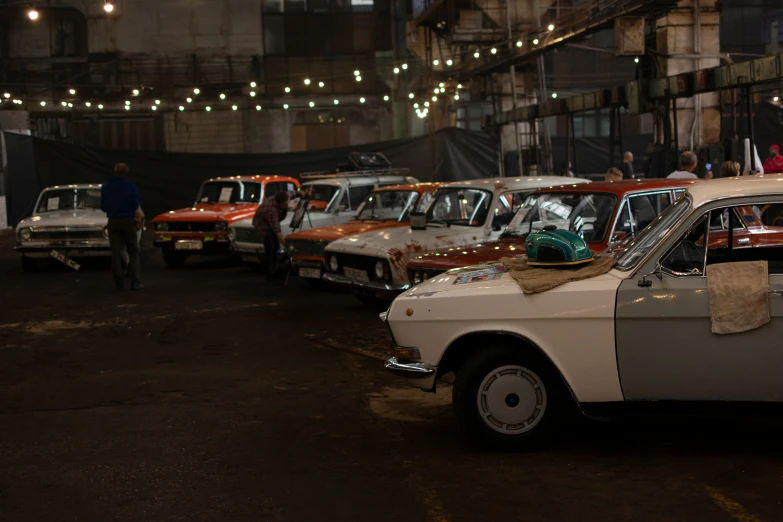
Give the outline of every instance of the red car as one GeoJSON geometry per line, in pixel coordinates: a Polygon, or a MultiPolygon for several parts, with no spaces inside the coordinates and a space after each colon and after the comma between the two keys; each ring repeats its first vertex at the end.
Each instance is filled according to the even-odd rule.
{"type": "Polygon", "coordinates": [[[409,261],[407,268],[410,284],[415,285],[451,269],[499,260],[503,256],[511,257],[524,253],[524,239],[531,231],[540,230],[549,224],[578,233],[585,240],[592,251],[600,252],[610,246],[617,245],[628,237],[645,228],[691,184],[696,181],[655,179],[651,180],[634,180],[561,186],[538,190],[530,195],[499,239],[464,250],[459,248],[425,254],[409,261]]]}

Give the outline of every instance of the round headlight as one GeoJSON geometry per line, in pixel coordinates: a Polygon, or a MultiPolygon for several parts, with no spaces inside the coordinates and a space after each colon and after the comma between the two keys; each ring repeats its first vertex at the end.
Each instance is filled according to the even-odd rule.
{"type": "Polygon", "coordinates": [[[339,267],[338,258],[334,255],[332,256],[331,256],[329,260],[329,264],[330,270],[334,271],[332,272],[337,272],[339,267]]]}
{"type": "Polygon", "coordinates": [[[420,284],[423,280],[422,281],[422,276],[421,272],[417,272],[419,271],[413,273],[413,284],[416,285],[420,284]]]}
{"type": "Polygon", "coordinates": [[[31,237],[31,232],[29,228],[24,228],[19,231],[19,236],[21,240],[29,240],[31,237]]]}
{"type": "Polygon", "coordinates": [[[384,277],[384,265],[383,261],[377,261],[375,265],[375,274],[378,279],[383,279],[384,277]]]}
{"type": "Polygon", "coordinates": [[[106,225],[103,229],[103,234],[104,238],[109,238],[109,231],[107,226],[106,225]]]}
{"type": "Polygon", "coordinates": [[[169,224],[166,222],[158,222],[160,223],[155,223],[155,229],[159,231],[168,231],[169,229],[169,224]]]}
{"type": "Polygon", "coordinates": [[[230,227],[228,233],[228,238],[232,241],[234,241],[236,238],[236,230],[234,227],[230,227]]]}

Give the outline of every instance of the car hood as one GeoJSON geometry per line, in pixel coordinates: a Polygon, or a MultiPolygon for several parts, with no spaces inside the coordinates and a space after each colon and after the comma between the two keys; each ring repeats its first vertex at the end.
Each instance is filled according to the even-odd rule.
{"type": "Polygon", "coordinates": [[[299,231],[289,235],[288,239],[323,241],[333,241],[351,235],[362,234],[368,232],[377,231],[408,226],[408,223],[403,223],[395,221],[358,221],[354,220],[344,224],[331,225],[299,231]]]}
{"type": "Polygon", "coordinates": [[[171,211],[161,214],[154,218],[153,222],[196,221],[211,221],[224,220],[230,223],[247,218],[251,221],[257,207],[255,204],[206,204],[200,203],[193,206],[171,211]]]}
{"type": "Polygon", "coordinates": [[[515,240],[492,241],[479,245],[474,245],[463,248],[451,248],[441,251],[425,253],[414,257],[408,262],[408,268],[424,268],[444,271],[456,268],[490,262],[497,262],[503,257],[514,257],[525,253],[524,241],[520,238],[515,240]]]}
{"type": "Polygon", "coordinates": [[[445,227],[430,227],[425,230],[413,230],[409,226],[397,228],[380,230],[359,234],[355,234],[332,242],[326,250],[333,252],[357,254],[391,258],[398,257],[401,252],[408,258],[419,253],[427,252],[456,247],[468,244],[480,243],[486,236],[483,228],[459,226],[445,227]]]}
{"type": "MultiPolygon", "coordinates": [[[[442,297],[452,294],[478,293],[483,294],[504,293],[523,293],[521,288],[500,263],[487,263],[454,269],[424,282],[402,294],[400,298],[424,298],[436,296],[442,297]]],[[[620,273],[613,270],[605,274],[588,279],[569,283],[557,287],[547,292],[581,291],[590,289],[595,286],[624,279],[620,273]]]]}
{"type": "Polygon", "coordinates": [[[32,216],[21,221],[17,225],[17,230],[21,228],[35,226],[35,227],[54,226],[91,226],[102,227],[106,225],[108,220],[105,213],[96,209],[82,209],[84,210],[64,211],[46,212],[32,216]]]}

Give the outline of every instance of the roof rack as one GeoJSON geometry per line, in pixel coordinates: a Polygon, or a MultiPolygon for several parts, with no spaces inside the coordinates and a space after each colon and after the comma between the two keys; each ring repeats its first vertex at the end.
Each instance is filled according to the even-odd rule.
{"type": "Polygon", "coordinates": [[[388,169],[375,169],[358,171],[334,172],[331,173],[327,171],[311,172],[299,174],[301,179],[332,179],[347,178],[366,177],[389,176],[407,176],[410,172],[410,168],[392,168],[388,169]]]}

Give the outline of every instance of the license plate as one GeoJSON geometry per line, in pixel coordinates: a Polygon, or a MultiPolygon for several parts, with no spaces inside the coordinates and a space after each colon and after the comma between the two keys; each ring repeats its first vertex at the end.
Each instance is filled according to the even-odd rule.
{"type": "Polygon", "coordinates": [[[342,270],[344,270],[344,274],[348,277],[352,279],[363,281],[369,281],[368,273],[366,271],[353,269],[346,267],[342,270]]]}
{"type": "Polygon", "coordinates": [[[178,240],[175,244],[175,250],[199,250],[203,249],[203,243],[199,240],[178,240]]]}
{"type": "Polygon", "coordinates": [[[321,272],[319,269],[305,268],[299,268],[299,276],[304,278],[308,278],[321,279],[321,272]]]}

